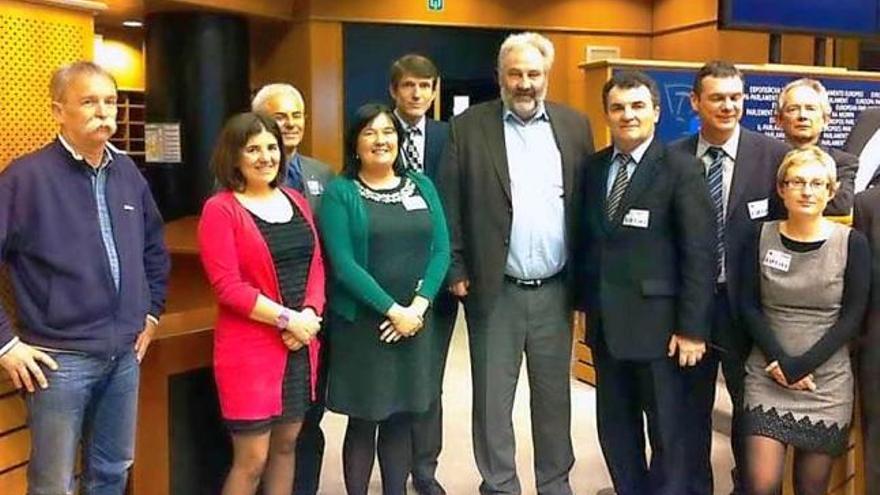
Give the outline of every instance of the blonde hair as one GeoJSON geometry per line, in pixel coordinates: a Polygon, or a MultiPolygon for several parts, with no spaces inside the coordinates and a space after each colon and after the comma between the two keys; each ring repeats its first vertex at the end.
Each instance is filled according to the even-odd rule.
{"type": "Polygon", "coordinates": [[[790,150],[784,157],[777,171],[777,185],[781,187],[784,183],[788,172],[790,168],[800,166],[816,164],[818,163],[824,167],[829,185],[829,191],[833,194],[837,192],[838,186],[835,160],[827,153],[817,146],[811,145],[806,147],[790,150]]]}

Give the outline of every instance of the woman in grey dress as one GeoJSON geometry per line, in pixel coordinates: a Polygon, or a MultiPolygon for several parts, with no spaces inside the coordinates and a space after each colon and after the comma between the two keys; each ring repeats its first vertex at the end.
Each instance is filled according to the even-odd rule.
{"type": "Polygon", "coordinates": [[[794,485],[796,495],[826,494],[834,456],[845,451],[853,404],[853,377],[847,344],[857,333],[866,306],[870,280],[869,249],[865,237],[861,233],[822,217],[822,212],[837,188],[834,160],[816,146],[789,152],[778,169],[777,190],[788,212],[787,220],[764,223],[745,255],[752,259],[742,277],[742,318],[756,343],[746,364],[745,398],[746,472],[747,492],[754,495],[775,494],[781,489],[786,447],[794,447],[794,485]]]}

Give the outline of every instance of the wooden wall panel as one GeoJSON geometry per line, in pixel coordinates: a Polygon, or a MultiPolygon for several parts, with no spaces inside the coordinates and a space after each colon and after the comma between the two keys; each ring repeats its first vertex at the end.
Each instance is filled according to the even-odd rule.
{"type": "Polygon", "coordinates": [[[14,158],[39,147],[51,139],[57,131],[57,127],[51,117],[48,84],[52,71],[62,64],[81,59],[91,59],[93,48],[93,26],[91,14],[81,12],[75,12],[17,1],[0,0],[0,72],[4,81],[0,87],[0,107],[4,116],[0,121],[0,171],[14,158]]]}
{"type": "Polygon", "coordinates": [[[652,18],[652,0],[545,0],[538,2],[531,0],[446,1],[444,10],[440,12],[428,11],[426,1],[398,0],[387,0],[380,2],[366,2],[362,0],[314,0],[302,2],[294,8],[298,15],[315,19],[360,22],[374,22],[443,25],[519,29],[609,32],[650,33],[652,18]]]}

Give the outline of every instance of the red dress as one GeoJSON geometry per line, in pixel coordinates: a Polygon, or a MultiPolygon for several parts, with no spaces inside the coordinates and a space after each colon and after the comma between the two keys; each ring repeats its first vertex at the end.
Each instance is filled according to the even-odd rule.
{"type": "MultiPolygon", "coordinates": [[[[282,341],[280,333],[276,327],[249,318],[259,293],[276,302],[281,301],[280,288],[269,248],[250,214],[235,198],[232,192],[226,191],[213,195],[204,205],[198,227],[198,240],[202,264],[218,299],[218,315],[214,332],[214,373],[224,419],[243,420],[263,419],[281,414],[282,381],[289,351],[282,341]]],[[[299,192],[285,187],[284,190],[306,219],[314,236],[315,250],[310,264],[303,307],[312,307],[320,315],[323,311],[325,300],[325,280],[324,267],[312,213],[305,198],[299,192]]],[[[308,347],[311,375],[311,393],[314,400],[320,342],[315,338],[308,347]]]]}

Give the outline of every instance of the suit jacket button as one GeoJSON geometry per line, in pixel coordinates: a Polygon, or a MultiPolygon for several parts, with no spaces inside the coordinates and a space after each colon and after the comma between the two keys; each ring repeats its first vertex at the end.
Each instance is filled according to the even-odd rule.
{"type": "Polygon", "coordinates": [[[504,245],[507,246],[509,245],[509,239],[505,239],[504,241],[504,245]]]}

